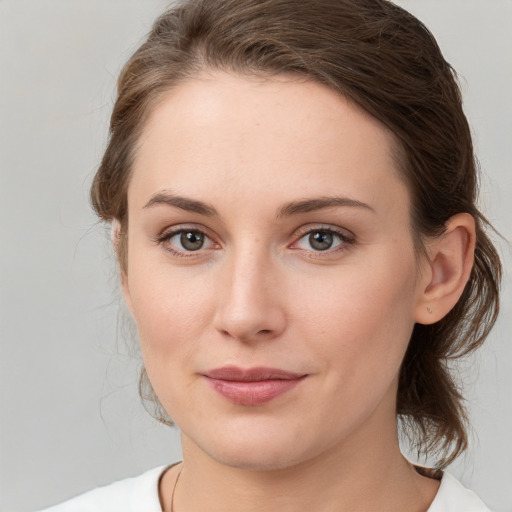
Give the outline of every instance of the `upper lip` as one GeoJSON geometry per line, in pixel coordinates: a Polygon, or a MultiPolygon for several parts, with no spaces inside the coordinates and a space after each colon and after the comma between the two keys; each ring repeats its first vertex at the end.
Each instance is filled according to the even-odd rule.
{"type": "Polygon", "coordinates": [[[291,380],[300,378],[305,375],[280,369],[264,367],[241,368],[234,366],[226,366],[220,368],[214,369],[207,372],[203,375],[213,379],[238,382],[253,382],[269,380],[291,380]]]}

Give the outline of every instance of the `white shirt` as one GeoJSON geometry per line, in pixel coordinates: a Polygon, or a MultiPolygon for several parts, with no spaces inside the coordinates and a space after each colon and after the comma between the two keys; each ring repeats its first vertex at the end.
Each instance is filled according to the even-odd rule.
{"type": "MultiPolygon", "coordinates": [[[[162,512],[158,491],[159,479],[168,466],[161,466],[148,471],[137,477],[124,479],[103,487],[97,488],[61,504],[41,511],[42,512],[162,512]]],[[[444,472],[438,492],[427,512],[491,512],[475,493],[467,489],[451,475],[444,472]]]]}

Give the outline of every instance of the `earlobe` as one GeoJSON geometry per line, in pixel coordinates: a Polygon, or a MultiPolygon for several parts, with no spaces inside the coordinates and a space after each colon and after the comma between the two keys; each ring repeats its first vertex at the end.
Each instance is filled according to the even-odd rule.
{"type": "Polygon", "coordinates": [[[127,307],[133,317],[133,306],[131,298],[130,290],[129,289],[128,278],[125,271],[122,270],[120,275],[121,285],[123,296],[125,302],[127,307]]]}
{"type": "Polygon", "coordinates": [[[118,219],[113,219],[111,223],[111,240],[114,247],[116,254],[118,253],[119,244],[121,233],[121,225],[118,219]]]}
{"type": "Polygon", "coordinates": [[[415,321],[422,324],[432,324],[442,319],[455,305],[462,294],[470,276],[473,265],[476,235],[474,218],[470,214],[460,213],[450,218],[442,235],[431,242],[427,248],[429,257],[428,270],[420,281],[419,299],[416,304],[415,321]]]}
{"type": "MultiPolygon", "coordinates": [[[[130,292],[129,290],[128,279],[126,272],[126,269],[122,269],[123,265],[121,264],[120,278],[122,291],[125,302],[130,312],[133,317],[133,310],[130,292]]],[[[118,219],[113,219],[111,223],[111,240],[116,254],[119,262],[119,253],[121,237],[121,225],[118,219]]]]}

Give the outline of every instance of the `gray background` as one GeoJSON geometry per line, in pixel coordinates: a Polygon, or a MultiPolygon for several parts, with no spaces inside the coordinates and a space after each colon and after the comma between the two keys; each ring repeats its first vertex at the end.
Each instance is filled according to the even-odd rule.
{"type": "MultiPolygon", "coordinates": [[[[178,433],[157,424],[144,411],[137,398],[137,352],[118,328],[120,305],[115,266],[105,229],[97,224],[88,206],[87,189],[105,144],[107,122],[114,95],[114,80],[121,66],[168,2],[161,0],[0,0],[0,433],[0,511],[31,511],[91,488],[180,458],[178,433]]],[[[512,2],[508,0],[400,0],[401,4],[420,17],[435,34],[448,59],[461,74],[467,113],[473,128],[476,148],[482,164],[482,207],[508,241],[512,239],[512,141],[512,2]]],[[[512,509],[512,352],[511,249],[503,242],[498,242],[508,270],[503,294],[503,314],[487,345],[462,368],[475,433],[469,454],[450,469],[498,512],[512,509]]]]}

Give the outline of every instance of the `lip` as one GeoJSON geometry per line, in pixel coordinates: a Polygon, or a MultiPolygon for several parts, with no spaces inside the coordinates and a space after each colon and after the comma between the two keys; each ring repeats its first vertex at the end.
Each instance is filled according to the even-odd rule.
{"type": "Polygon", "coordinates": [[[303,380],[307,375],[286,371],[281,369],[262,367],[256,367],[244,369],[233,366],[227,366],[209,371],[203,375],[215,391],[234,404],[248,406],[262,405],[291,390],[303,380]]]}

